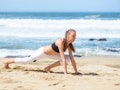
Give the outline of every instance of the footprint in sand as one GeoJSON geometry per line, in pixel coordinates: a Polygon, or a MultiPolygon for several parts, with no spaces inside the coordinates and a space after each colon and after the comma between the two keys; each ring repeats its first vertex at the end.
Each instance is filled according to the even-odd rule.
{"type": "Polygon", "coordinates": [[[17,88],[23,88],[23,86],[17,86],[17,88]]]}
{"type": "Polygon", "coordinates": [[[25,70],[27,68],[19,66],[15,66],[13,69],[15,69],[20,70],[18,69],[22,70],[25,70]]]}
{"type": "Polygon", "coordinates": [[[7,69],[3,68],[0,68],[0,73],[5,71],[6,72],[12,72],[13,70],[11,68],[7,69]]]}
{"type": "Polygon", "coordinates": [[[92,72],[88,72],[90,73],[86,73],[83,75],[90,75],[95,76],[99,75],[99,74],[92,72]]]}
{"type": "Polygon", "coordinates": [[[120,86],[120,82],[119,84],[113,84],[116,86],[120,86]]]}
{"type": "Polygon", "coordinates": [[[47,86],[55,86],[59,84],[58,81],[57,83],[50,84],[47,86]]]}
{"type": "Polygon", "coordinates": [[[62,87],[65,87],[67,85],[62,85],[62,87]]]}
{"type": "Polygon", "coordinates": [[[17,81],[13,81],[12,79],[8,78],[2,78],[2,80],[0,80],[1,83],[17,83],[17,81]]]}

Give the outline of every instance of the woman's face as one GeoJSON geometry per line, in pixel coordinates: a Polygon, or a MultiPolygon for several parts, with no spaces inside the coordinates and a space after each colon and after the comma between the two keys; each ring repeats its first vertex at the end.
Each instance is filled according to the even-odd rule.
{"type": "Polygon", "coordinates": [[[76,37],[76,32],[74,31],[70,31],[68,34],[68,41],[71,43],[75,41],[76,37]]]}

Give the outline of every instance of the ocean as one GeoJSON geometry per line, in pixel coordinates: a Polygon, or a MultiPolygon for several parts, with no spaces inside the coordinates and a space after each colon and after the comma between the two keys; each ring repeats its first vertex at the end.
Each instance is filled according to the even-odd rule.
{"type": "Polygon", "coordinates": [[[78,12],[0,12],[0,57],[17,56],[27,56],[35,52],[39,47],[49,45],[59,38],[64,38],[64,34],[67,29],[71,28],[75,29],[77,33],[77,37],[75,42],[73,43],[76,49],[76,51],[73,55],[90,56],[120,56],[120,13],[102,13],[78,12]]]}

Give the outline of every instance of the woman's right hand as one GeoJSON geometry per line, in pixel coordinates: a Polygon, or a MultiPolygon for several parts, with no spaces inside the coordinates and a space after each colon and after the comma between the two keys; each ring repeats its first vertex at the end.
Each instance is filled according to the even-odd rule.
{"type": "Polygon", "coordinates": [[[66,73],[65,75],[66,79],[67,77],[71,77],[73,75],[69,73],[66,73]]]}

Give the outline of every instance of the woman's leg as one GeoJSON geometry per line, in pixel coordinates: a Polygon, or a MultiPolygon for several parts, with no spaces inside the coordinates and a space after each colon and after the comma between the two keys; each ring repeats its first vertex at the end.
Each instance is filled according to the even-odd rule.
{"type": "Polygon", "coordinates": [[[12,60],[8,60],[4,61],[4,68],[9,69],[9,64],[14,63],[15,63],[14,59],[10,59],[12,60]]]}
{"type": "MultiPolygon", "coordinates": [[[[45,56],[52,59],[55,59],[60,60],[52,64],[45,68],[45,71],[48,73],[50,73],[50,69],[51,69],[58,66],[62,65],[62,61],[60,55],[56,55],[48,56],[49,55],[45,56]]],[[[67,65],[70,60],[69,55],[65,55],[66,61],[67,63],[67,65]]]]}
{"type": "Polygon", "coordinates": [[[31,53],[30,57],[20,58],[16,58],[14,59],[16,63],[23,63],[28,62],[32,62],[37,59],[40,58],[42,58],[44,54],[44,51],[42,46],[41,48],[40,48],[32,54],[31,53]]]}
{"type": "Polygon", "coordinates": [[[9,64],[14,63],[20,63],[31,62],[39,58],[42,58],[44,54],[43,47],[40,48],[34,53],[29,57],[21,58],[17,58],[9,60],[6,60],[4,63],[4,68],[9,68],[9,64]]]}
{"type": "Polygon", "coordinates": [[[61,66],[60,61],[58,61],[54,63],[45,68],[45,71],[48,73],[50,73],[50,69],[56,67],[56,66],[60,66],[60,64],[61,66]]]}

